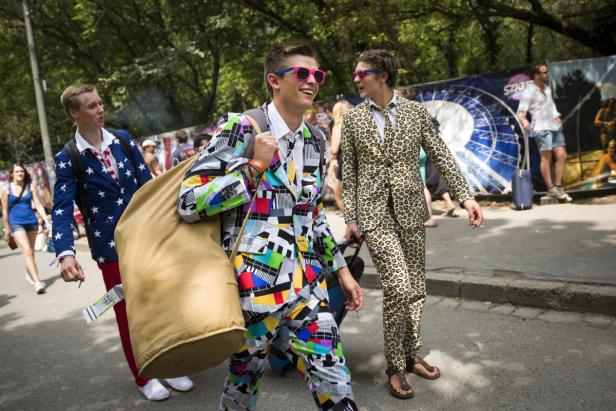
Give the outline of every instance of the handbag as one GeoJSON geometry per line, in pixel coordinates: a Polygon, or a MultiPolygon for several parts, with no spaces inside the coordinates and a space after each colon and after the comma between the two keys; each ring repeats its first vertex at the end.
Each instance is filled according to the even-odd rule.
{"type": "Polygon", "coordinates": [[[525,152],[525,156],[523,161],[521,167],[516,169],[512,177],[512,197],[514,205],[518,210],[522,210],[531,209],[533,204],[533,192],[532,177],[530,167],[528,138],[524,130],[525,152]]]}
{"type": "Polygon", "coordinates": [[[13,236],[11,235],[7,243],[9,247],[11,250],[15,250],[18,247],[16,242],[13,236]]]}
{"type": "MultiPolygon", "coordinates": [[[[239,235],[230,259],[221,245],[221,218],[213,217],[189,224],[182,221],[176,210],[180,186],[186,173],[198,158],[198,154],[147,183],[135,193],[119,221],[115,231],[115,243],[119,261],[133,352],[140,375],[146,378],[170,378],[194,374],[211,368],[226,360],[239,349],[244,340],[245,326],[234,267],[231,263],[239,245],[239,235]]],[[[253,123],[258,135],[261,127],[253,123]]],[[[242,231],[248,218],[247,214],[242,231]]]]}

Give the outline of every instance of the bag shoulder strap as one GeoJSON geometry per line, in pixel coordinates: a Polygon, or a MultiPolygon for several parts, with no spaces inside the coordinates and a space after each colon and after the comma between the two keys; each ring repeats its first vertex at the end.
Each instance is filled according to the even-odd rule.
{"type": "Polygon", "coordinates": [[[129,159],[134,169],[136,169],[136,161],[134,153],[132,149],[125,136],[117,130],[113,129],[106,129],[117,138],[120,143],[123,152],[129,159]]]}
{"type": "Polygon", "coordinates": [[[68,154],[71,164],[71,168],[77,183],[76,195],[74,200],[83,217],[89,246],[92,248],[93,244],[93,240],[91,237],[90,230],[88,229],[89,221],[89,215],[87,199],[85,188],[84,175],[84,168],[79,151],[77,147],[75,138],[71,138],[64,146],[68,154]]]}
{"type": "MultiPolygon", "coordinates": [[[[260,130],[257,130],[257,133],[267,129],[267,123],[264,111],[260,108],[254,108],[244,112],[243,114],[254,120],[255,123],[259,126],[260,130]]],[[[325,149],[325,138],[323,134],[319,128],[305,121],[305,123],[312,135],[316,137],[319,141],[320,149],[320,162],[321,176],[323,176],[322,164],[324,159],[325,149]]],[[[246,151],[247,155],[252,152],[252,147],[248,147],[246,151]]]]}
{"type": "Polygon", "coordinates": [[[10,201],[11,187],[11,183],[9,183],[7,187],[7,196],[8,208],[9,212],[16,204],[18,204],[22,197],[26,188],[25,185],[22,189],[19,195],[16,200],[12,202],[10,201]]]}
{"type": "Polygon", "coordinates": [[[254,120],[254,123],[259,126],[259,130],[255,130],[259,133],[268,128],[266,119],[264,111],[260,108],[254,108],[244,112],[243,115],[247,116],[254,120]]]}

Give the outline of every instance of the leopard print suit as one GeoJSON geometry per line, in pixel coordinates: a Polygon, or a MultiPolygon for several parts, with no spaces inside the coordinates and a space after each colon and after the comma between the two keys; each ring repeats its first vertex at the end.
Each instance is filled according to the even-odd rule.
{"type": "Polygon", "coordinates": [[[385,355],[388,366],[396,370],[403,370],[407,359],[415,357],[421,347],[420,324],[426,297],[425,280],[425,232],[423,224],[429,217],[419,167],[420,146],[424,149],[450,187],[451,193],[460,203],[473,198],[472,192],[448,148],[436,132],[430,115],[422,104],[399,98],[396,104],[396,126],[392,138],[386,137],[384,144],[380,144],[380,136],[369,105],[366,100],[345,114],[342,125],[343,179],[343,196],[346,223],[357,222],[364,235],[370,252],[377,269],[383,289],[383,320],[385,355]]]}

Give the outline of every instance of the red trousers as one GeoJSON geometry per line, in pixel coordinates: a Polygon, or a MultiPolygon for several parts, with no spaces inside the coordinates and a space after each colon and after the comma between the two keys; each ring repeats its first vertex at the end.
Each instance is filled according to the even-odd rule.
{"type": "MultiPolygon", "coordinates": [[[[126,309],[125,301],[121,301],[114,305],[115,314],[123,350],[128,364],[137,385],[141,387],[149,381],[139,376],[131,344],[126,309]]],[[[97,263],[102,272],[106,290],[108,291],[116,285],[121,284],[121,278],[118,262],[97,263]]]]}

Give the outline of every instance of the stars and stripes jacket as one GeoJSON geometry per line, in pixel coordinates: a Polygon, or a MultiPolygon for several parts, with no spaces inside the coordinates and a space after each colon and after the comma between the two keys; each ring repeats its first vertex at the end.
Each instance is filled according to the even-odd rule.
{"type": "MultiPolygon", "coordinates": [[[[109,147],[118,169],[119,184],[106,170],[103,165],[88,148],[80,152],[84,173],[84,183],[89,213],[89,222],[86,222],[86,227],[94,241],[91,250],[92,259],[100,263],[114,262],[118,260],[114,240],[114,231],[118,221],[135,192],[143,185],[152,178],[140,152],[128,133],[122,130],[118,130],[130,145],[135,161],[135,168],[124,152],[117,138],[113,136],[113,142],[109,147]]],[[[74,174],[67,149],[63,148],[55,157],[56,182],[54,188],[54,202],[52,212],[52,235],[57,256],[72,255],[75,251],[72,228],[74,201],[77,194],[77,180],[74,174]]]]}
{"type": "MultiPolygon", "coordinates": [[[[324,276],[345,267],[346,263],[332,235],[324,210],[321,195],[322,185],[319,139],[304,125],[302,132],[303,154],[302,176],[295,176],[295,167],[277,153],[265,174],[257,194],[255,203],[240,241],[239,252],[234,262],[242,307],[246,311],[263,313],[276,311],[284,304],[301,297],[315,304],[328,299],[324,276]]],[[[241,114],[229,113],[221,118],[210,144],[186,174],[179,193],[178,212],[187,223],[214,216],[222,218],[222,247],[230,254],[248,210],[255,188],[246,176],[247,160],[244,156],[255,131],[247,117],[241,114]]]]}

